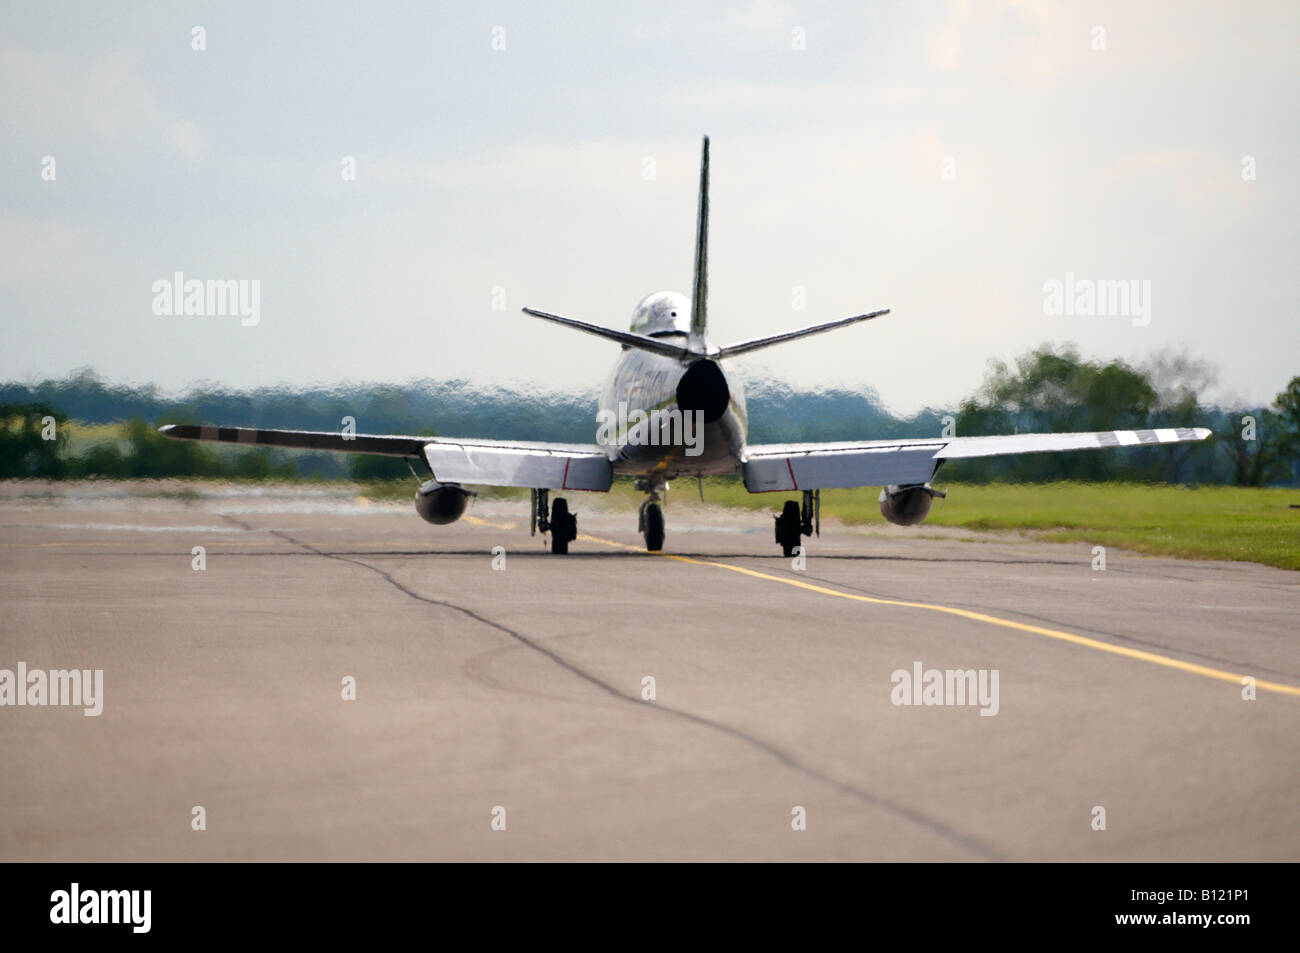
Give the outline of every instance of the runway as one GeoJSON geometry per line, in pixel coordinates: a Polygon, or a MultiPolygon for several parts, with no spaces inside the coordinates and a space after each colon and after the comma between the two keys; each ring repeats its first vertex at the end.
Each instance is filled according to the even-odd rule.
{"type": "Polygon", "coordinates": [[[408,505],[369,503],[336,488],[250,490],[0,483],[0,668],[103,670],[103,714],[89,718],[77,707],[0,707],[0,860],[211,860],[1300,860],[1300,574],[1250,564],[1146,558],[1110,549],[1099,572],[1090,547],[932,529],[848,528],[827,520],[799,570],[773,544],[770,516],[699,505],[682,492],[668,505],[665,555],[642,553],[634,512],[585,493],[570,495],[582,535],[561,558],[528,535],[526,502],[478,501],[458,524],[427,526],[408,505]],[[899,704],[894,673],[916,668],[996,673],[996,715],[975,704],[899,704]],[[206,830],[192,829],[194,807],[205,809],[206,830]],[[344,678],[355,678],[355,700],[342,699],[344,678]],[[1255,699],[1243,699],[1242,676],[1254,679],[1255,699]]]}

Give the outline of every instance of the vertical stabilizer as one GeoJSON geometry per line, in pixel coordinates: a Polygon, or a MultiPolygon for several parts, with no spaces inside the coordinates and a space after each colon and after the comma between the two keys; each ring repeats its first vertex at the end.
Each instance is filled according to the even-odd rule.
{"type": "Polygon", "coordinates": [[[707,259],[709,207],[709,140],[706,135],[703,140],[694,265],[690,338],[690,346],[702,346],[707,327],[707,259]]]}

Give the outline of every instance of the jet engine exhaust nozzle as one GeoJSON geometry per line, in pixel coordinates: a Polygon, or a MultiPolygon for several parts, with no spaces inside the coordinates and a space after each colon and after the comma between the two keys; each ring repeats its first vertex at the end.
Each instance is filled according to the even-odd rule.
{"type": "Polygon", "coordinates": [[[725,375],[717,363],[708,359],[700,359],[690,365],[678,384],[676,395],[677,406],[684,412],[702,411],[705,423],[713,423],[723,416],[729,404],[731,395],[725,375]]]}

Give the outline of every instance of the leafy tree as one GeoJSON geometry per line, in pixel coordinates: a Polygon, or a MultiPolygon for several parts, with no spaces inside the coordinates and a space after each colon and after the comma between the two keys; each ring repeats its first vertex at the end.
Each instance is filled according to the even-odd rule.
{"type": "Polygon", "coordinates": [[[1292,378],[1285,389],[1277,395],[1274,404],[1279,432],[1278,439],[1279,463],[1293,479],[1300,466],[1300,375],[1292,378]]]}
{"type": "Polygon", "coordinates": [[[78,476],[103,477],[119,479],[131,476],[131,463],[115,443],[95,443],[77,459],[70,462],[72,472],[78,476]]]}
{"type": "Polygon", "coordinates": [[[197,442],[175,440],[165,437],[149,422],[136,417],[125,424],[126,435],[130,445],[129,468],[130,476],[153,478],[218,475],[220,468],[214,454],[197,442]]]}
{"type": "Polygon", "coordinates": [[[1217,439],[1230,464],[1231,483],[1241,486],[1262,486],[1280,479],[1286,472],[1282,465],[1278,438],[1279,432],[1277,415],[1266,409],[1245,408],[1230,411],[1214,428],[1217,439]]]}
{"type": "MultiPolygon", "coordinates": [[[[1028,432],[1077,431],[1144,428],[1160,406],[1159,396],[1146,374],[1121,361],[1083,362],[1074,346],[1043,346],[1018,359],[1014,369],[1001,362],[993,362],[981,391],[961,404],[958,416],[958,433],[971,435],[1028,432]]],[[[1039,454],[958,462],[944,469],[954,479],[978,480],[997,479],[1033,482],[1067,479],[1082,480],[1128,479],[1145,480],[1160,478],[1150,461],[1132,452],[1099,451],[1062,454],[1039,454]]]]}
{"type": "Polygon", "coordinates": [[[349,459],[349,472],[353,480],[362,481],[394,480],[410,477],[410,473],[404,460],[400,458],[362,454],[358,454],[349,459]]]}
{"type": "Polygon", "coordinates": [[[45,402],[0,404],[0,478],[57,478],[65,475],[65,462],[61,453],[67,447],[67,415],[45,402]]]}

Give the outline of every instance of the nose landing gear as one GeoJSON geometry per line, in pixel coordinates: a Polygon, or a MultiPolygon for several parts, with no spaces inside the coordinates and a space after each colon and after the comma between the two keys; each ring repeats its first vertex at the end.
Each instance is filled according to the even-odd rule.
{"type": "Polygon", "coordinates": [[[660,502],[660,492],[667,492],[667,483],[655,483],[642,479],[636,481],[636,488],[649,494],[648,498],[641,505],[638,512],[638,530],[643,536],[648,552],[658,552],[662,550],[665,534],[665,522],[660,502]]]}

